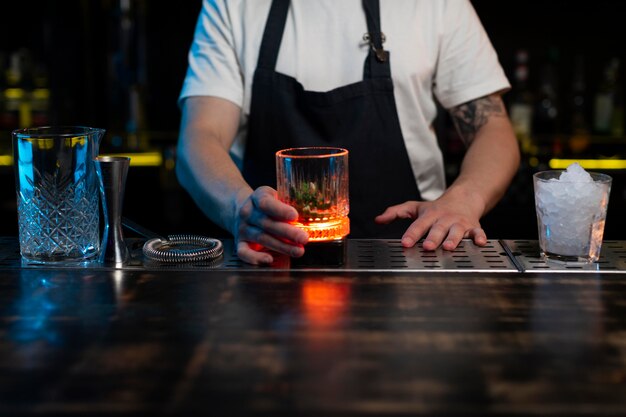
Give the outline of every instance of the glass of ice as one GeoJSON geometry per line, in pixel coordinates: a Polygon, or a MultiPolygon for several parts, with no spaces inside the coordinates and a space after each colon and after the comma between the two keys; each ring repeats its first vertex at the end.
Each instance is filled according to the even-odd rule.
{"type": "Polygon", "coordinates": [[[348,167],[348,151],[342,148],[326,147],[303,147],[280,150],[276,154],[276,170],[278,199],[294,207],[298,211],[299,217],[293,224],[306,231],[309,236],[309,241],[326,241],[339,240],[348,235],[350,229],[348,216],[349,210],[348,167]]]}
{"type": "Polygon", "coordinates": [[[548,260],[554,260],[566,262],[590,263],[597,262],[600,256],[612,178],[604,174],[587,172],[576,163],[569,166],[566,171],[556,170],[539,172],[533,175],[536,212],[538,224],[539,245],[542,256],[548,260]]]}

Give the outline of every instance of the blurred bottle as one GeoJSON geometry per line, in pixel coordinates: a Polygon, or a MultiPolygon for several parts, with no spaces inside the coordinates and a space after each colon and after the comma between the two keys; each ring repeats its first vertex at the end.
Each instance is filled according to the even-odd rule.
{"type": "Polygon", "coordinates": [[[528,67],[528,62],[529,56],[526,50],[522,49],[516,52],[516,65],[514,75],[514,80],[509,111],[511,122],[522,151],[526,154],[536,154],[536,147],[533,142],[532,137],[533,96],[528,83],[529,72],[528,67]]]}
{"type": "Polygon", "coordinates": [[[50,124],[50,91],[48,83],[48,75],[45,67],[40,63],[33,69],[33,88],[29,95],[30,96],[32,117],[32,122],[34,126],[45,126],[50,124]]]}
{"type": "Polygon", "coordinates": [[[18,128],[29,127],[33,125],[32,112],[33,72],[33,61],[31,52],[26,49],[21,49],[10,55],[8,66],[5,71],[5,85],[2,90],[2,94],[4,103],[0,117],[0,128],[7,130],[12,130],[18,128]]]}
{"type": "Polygon", "coordinates": [[[4,92],[6,88],[6,79],[7,63],[7,59],[6,54],[2,51],[0,51],[0,130],[5,129],[3,119],[3,115],[5,111],[5,101],[4,92]]]}
{"type": "Polygon", "coordinates": [[[19,128],[24,128],[33,126],[32,117],[32,92],[34,87],[33,82],[33,57],[30,51],[26,49],[23,49],[19,51],[21,63],[21,77],[22,77],[20,85],[23,91],[22,97],[19,103],[18,122],[19,128]]]}
{"type": "Polygon", "coordinates": [[[572,80],[572,85],[570,101],[570,131],[569,148],[573,153],[578,154],[584,151],[589,147],[591,139],[591,131],[588,114],[589,106],[587,95],[586,81],[585,76],[585,64],[583,55],[577,55],[575,58],[572,80]]]}
{"type": "Polygon", "coordinates": [[[618,79],[620,63],[619,58],[612,58],[605,67],[600,85],[594,99],[594,116],[593,123],[594,131],[598,134],[607,135],[620,130],[623,132],[623,115],[619,109],[617,114],[615,114],[616,104],[621,105],[618,92],[618,79]]]}
{"type": "Polygon", "coordinates": [[[624,134],[624,103],[623,90],[622,77],[620,76],[621,66],[618,59],[615,78],[615,84],[613,99],[613,112],[611,120],[611,134],[615,137],[621,138],[624,134]]]}
{"type": "Polygon", "coordinates": [[[131,150],[146,150],[149,146],[148,136],[146,128],[146,124],[144,100],[139,85],[135,84],[130,86],[128,98],[129,110],[128,119],[126,123],[126,130],[128,138],[127,145],[131,150]]]}
{"type": "Polygon", "coordinates": [[[0,127],[4,130],[10,130],[17,129],[20,124],[20,112],[21,104],[24,100],[25,92],[22,86],[23,81],[22,62],[22,54],[17,52],[10,55],[4,75],[5,83],[3,90],[2,89],[3,103],[2,113],[0,116],[0,127]]]}
{"type": "Polygon", "coordinates": [[[560,128],[559,123],[560,119],[560,115],[558,103],[558,80],[557,76],[558,56],[558,50],[555,48],[550,48],[546,62],[543,64],[540,75],[540,82],[533,114],[533,133],[544,137],[554,142],[555,136],[560,133],[560,128]]]}

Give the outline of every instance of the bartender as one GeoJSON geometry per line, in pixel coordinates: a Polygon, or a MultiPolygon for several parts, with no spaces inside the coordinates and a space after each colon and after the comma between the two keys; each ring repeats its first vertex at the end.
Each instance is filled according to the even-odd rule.
{"type": "Polygon", "coordinates": [[[493,48],[469,0],[204,0],[189,55],[189,66],[179,99],[182,115],[177,168],[178,179],[209,218],[233,234],[238,257],[251,264],[272,263],[271,251],[298,257],[304,254],[308,234],[288,222],[298,219],[296,210],[275,198],[275,152],[280,149],[303,146],[336,146],[350,150],[350,217],[352,238],[401,238],[403,246],[410,247],[423,237],[424,250],[454,250],[463,238],[471,238],[479,246],[488,240],[479,222],[481,217],[498,202],[515,174],[520,161],[517,143],[500,95],[510,87],[493,48]],[[442,154],[432,125],[437,113],[436,99],[450,114],[467,148],[457,179],[446,188],[442,154]]]}

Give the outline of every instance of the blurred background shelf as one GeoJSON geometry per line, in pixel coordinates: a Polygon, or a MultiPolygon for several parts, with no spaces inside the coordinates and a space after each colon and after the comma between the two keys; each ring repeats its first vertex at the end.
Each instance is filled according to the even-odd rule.
{"type": "MultiPolygon", "coordinates": [[[[141,0],[24,0],[0,5],[6,18],[0,31],[0,235],[16,235],[17,227],[11,156],[10,130],[23,126],[53,124],[90,125],[108,129],[101,153],[135,155],[133,167],[129,173],[124,206],[125,215],[160,233],[190,232],[225,236],[224,232],[205,219],[175,178],[176,146],[180,114],[176,101],[186,70],[186,59],[202,0],[189,0],[172,3],[141,0]]],[[[618,1],[598,0],[591,4],[561,0],[516,0],[510,1],[472,0],[514,89],[503,97],[514,121],[523,155],[522,167],[501,203],[482,221],[490,238],[537,239],[532,186],[532,173],[556,167],[555,161],[583,160],[594,161],[626,161],[626,140],[623,116],[626,51],[626,31],[618,1]]],[[[607,173],[614,179],[606,227],[607,239],[625,239],[626,227],[623,214],[626,208],[626,168],[614,162],[613,167],[606,165],[590,169],[607,173]]],[[[449,182],[456,177],[464,149],[446,113],[442,111],[435,124],[446,159],[446,173],[449,182]]]]}

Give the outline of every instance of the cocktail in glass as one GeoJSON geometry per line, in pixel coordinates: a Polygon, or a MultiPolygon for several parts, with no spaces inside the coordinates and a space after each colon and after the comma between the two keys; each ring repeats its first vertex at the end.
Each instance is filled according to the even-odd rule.
{"type": "Polygon", "coordinates": [[[349,211],[348,166],[348,151],[342,148],[326,147],[305,147],[280,150],[276,154],[277,189],[280,200],[296,208],[299,218],[292,223],[308,232],[310,242],[317,242],[339,240],[348,235],[350,228],[348,215],[349,211]]]}

